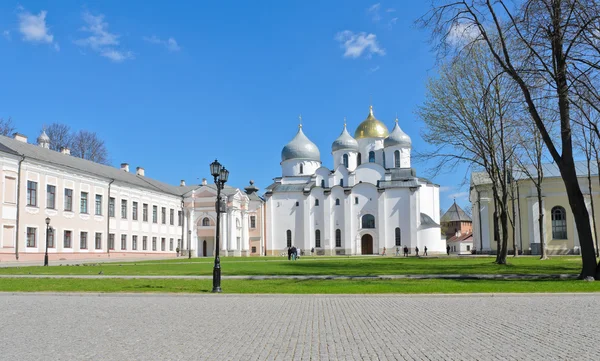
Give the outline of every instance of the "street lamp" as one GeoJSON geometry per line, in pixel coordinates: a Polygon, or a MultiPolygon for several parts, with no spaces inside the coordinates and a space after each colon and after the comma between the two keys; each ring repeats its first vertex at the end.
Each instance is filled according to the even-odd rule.
{"type": "Polygon", "coordinates": [[[51,219],[48,217],[45,220],[46,226],[47,224],[46,235],[46,244],[44,262],[44,266],[48,266],[48,251],[49,235],[51,231],[50,227],[49,227],[51,219]]]}
{"type": "Polygon", "coordinates": [[[188,230],[188,259],[191,259],[191,235],[192,231],[190,230],[188,230]]]}
{"type": "Polygon", "coordinates": [[[220,226],[220,216],[221,210],[220,193],[228,179],[229,171],[216,160],[210,164],[210,168],[211,174],[214,178],[214,182],[217,189],[217,196],[215,206],[217,214],[216,227],[216,236],[215,259],[213,271],[213,286],[212,293],[220,293],[221,291],[220,283],[221,279],[221,271],[219,254],[220,226]]]}

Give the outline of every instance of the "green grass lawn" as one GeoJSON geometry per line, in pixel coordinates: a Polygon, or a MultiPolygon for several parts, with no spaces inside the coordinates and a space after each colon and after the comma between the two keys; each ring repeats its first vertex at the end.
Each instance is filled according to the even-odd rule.
{"type": "MultiPolygon", "coordinates": [[[[437,279],[417,280],[286,280],[222,280],[223,293],[240,293],[267,294],[271,293],[292,294],[383,294],[388,293],[409,294],[432,293],[528,293],[535,292],[547,293],[554,292],[600,292],[600,282],[590,282],[567,280],[508,281],[502,280],[441,280],[437,279]]],[[[212,280],[150,279],[73,279],[5,278],[0,280],[0,291],[9,292],[120,292],[143,293],[156,292],[163,293],[210,293],[212,286],[212,280]]]]}
{"type": "MultiPolygon", "coordinates": [[[[561,257],[557,256],[541,262],[537,257],[528,257],[508,258],[509,265],[498,265],[494,263],[494,257],[479,257],[469,258],[447,257],[439,258],[391,257],[304,257],[297,261],[290,261],[282,257],[248,258],[222,258],[222,275],[329,275],[362,276],[412,274],[579,274],[581,265],[581,257],[561,257]]],[[[179,258],[161,261],[148,261],[124,263],[103,263],[77,266],[23,267],[0,268],[0,275],[34,274],[79,275],[97,275],[101,270],[104,275],[212,275],[213,260],[208,258],[179,258]]]]}

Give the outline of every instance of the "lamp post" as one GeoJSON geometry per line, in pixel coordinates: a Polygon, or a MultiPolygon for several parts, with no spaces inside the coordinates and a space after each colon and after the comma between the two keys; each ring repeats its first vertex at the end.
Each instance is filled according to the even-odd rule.
{"type": "Polygon", "coordinates": [[[46,226],[47,224],[46,235],[46,245],[45,249],[44,266],[48,266],[48,251],[49,235],[50,229],[49,225],[51,220],[50,219],[48,216],[45,220],[46,226]]]}
{"type": "Polygon", "coordinates": [[[220,284],[221,280],[221,271],[219,254],[220,244],[219,246],[220,236],[220,216],[221,210],[220,193],[228,179],[229,171],[216,160],[210,164],[210,170],[214,180],[217,190],[217,195],[215,207],[217,213],[215,247],[215,258],[213,272],[213,286],[212,293],[221,293],[221,288],[220,284]]]}

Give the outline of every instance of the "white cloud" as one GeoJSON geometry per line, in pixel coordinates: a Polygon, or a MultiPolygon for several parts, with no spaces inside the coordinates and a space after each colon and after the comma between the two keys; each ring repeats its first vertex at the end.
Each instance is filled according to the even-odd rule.
{"type": "Polygon", "coordinates": [[[31,13],[26,11],[21,7],[19,7],[20,13],[18,14],[19,22],[19,31],[23,36],[23,40],[31,42],[53,44],[55,49],[59,50],[58,44],[54,43],[54,37],[50,32],[48,26],[47,28],[46,19],[47,11],[43,10],[37,15],[31,13]]]}
{"type": "Polygon", "coordinates": [[[439,192],[447,192],[455,189],[455,187],[453,186],[440,186],[439,188],[439,192]]]}
{"type": "Polygon", "coordinates": [[[391,13],[396,12],[396,9],[392,8],[390,8],[386,9],[386,11],[387,13],[391,13]]]}
{"type": "Polygon", "coordinates": [[[340,41],[340,46],[344,51],[344,57],[354,58],[358,58],[365,52],[367,57],[371,57],[373,54],[377,54],[381,56],[385,55],[385,50],[378,44],[375,34],[368,34],[364,32],[356,33],[346,30],[336,34],[335,40],[340,41]]]}
{"type": "Polygon", "coordinates": [[[172,37],[170,37],[166,40],[161,39],[154,35],[151,37],[144,37],[143,39],[148,42],[154,44],[162,45],[166,47],[169,51],[175,52],[180,50],[181,49],[176,40],[172,37]]]}
{"type": "Polygon", "coordinates": [[[469,193],[467,192],[457,192],[455,193],[449,194],[448,197],[450,199],[468,199],[469,193]]]}
{"type": "Polygon", "coordinates": [[[11,40],[11,36],[10,31],[6,30],[4,30],[2,34],[4,38],[8,39],[6,40],[11,40]]]}
{"type": "Polygon", "coordinates": [[[447,35],[446,41],[451,45],[455,46],[459,46],[475,39],[478,37],[480,33],[477,27],[473,24],[462,22],[458,22],[453,24],[449,31],[447,35]]]}
{"type": "Polygon", "coordinates": [[[381,4],[379,3],[377,3],[371,6],[367,9],[367,13],[371,15],[373,22],[378,22],[381,20],[380,11],[381,4]]]}
{"type": "Polygon", "coordinates": [[[396,25],[398,18],[399,17],[395,17],[391,19],[388,23],[388,28],[391,30],[392,29],[394,25],[396,25]]]}
{"type": "Polygon", "coordinates": [[[121,62],[125,60],[134,58],[132,51],[121,50],[117,48],[120,43],[118,34],[110,33],[108,30],[108,23],[105,22],[102,14],[95,16],[87,12],[82,15],[86,25],[79,30],[86,32],[91,34],[88,37],[74,41],[76,44],[83,47],[88,47],[102,56],[107,58],[115,62],[121,62]]]}
{"type": "Polygon", "coordinates": [[[366,73],[371,74],[379,70],[380,68],[380,66],[374,66],[376,67],[369,68],[368,72],[366,73]]]}

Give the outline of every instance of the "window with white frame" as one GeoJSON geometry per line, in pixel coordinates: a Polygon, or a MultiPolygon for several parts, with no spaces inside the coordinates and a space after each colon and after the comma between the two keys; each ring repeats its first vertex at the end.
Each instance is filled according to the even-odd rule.
{"type": "Polygon", "coordinates": [[[56,188],[56,186],[52,185],[47,185],[47,189],[46,196],[47,202],[46,207],[49,209],[55,209],[56,188]]]}
{"type": "Polygon", "coordinates": [[[121,237],[121,250],[126,250],[127,248],[127,236],[126,234],[122,234],[121,237]]]}
{"type": "Polygon", "coordinates": [[[72,248],[72,231],[68,230],[66,230],[64,231],[63,240],[63,247],[66,248],[72,248]]]}
{"type": "Polygon", "coordinates": [[[102,233],[97,233],[99,232],[95,233],[95,249],[102,249],[102,233]]]}
{"type": "Polygon", "coordinates": [[[33,227],[27,227],[26,232],[26,243],[27,247],[36,247],[36,233],[37,229],[33,227]]]}
{"type": "Polygon", "coordinates": [[[80,249],[87,249],[87,232],[80,232],[80,249]]]}
{"type": "Polygon", "coordinates": [[[27,205],[30,206],[37,206],[37,190],[38,190],[37,186],[38,186],[37,182],[31,181],[27,181],[27,205]]]}
{"type": "Polygon", "coordinates": [[[98,194],[96,194],[95,197],[95,215],[102,215],[102,195],[98,194]]]}
{"type": "Polygon", "coordinates": [[[88,193],[86,192],[81,192],[80,209],[80,213],[88,214],[88,193]]]}
{"type": "Polygon", "coordinates": [[[72,211],[73,201],[73,190],[71,189],[67,189],[67,187],[64,191],[64,210],[67,211],[71,212],[72,211]]]}

